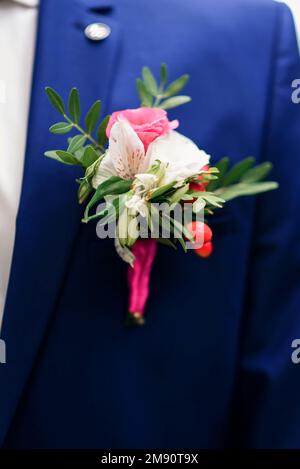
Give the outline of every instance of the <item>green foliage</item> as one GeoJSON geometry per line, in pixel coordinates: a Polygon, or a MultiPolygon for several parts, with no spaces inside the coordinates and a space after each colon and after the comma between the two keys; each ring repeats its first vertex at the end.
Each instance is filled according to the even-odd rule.
{"type": "Polygon", "coordinates": [[[164,94],[165,97],[169,97],[177,95],[181,90],[187,83],[189,80],[189,75],[185,74],[184,74],[170,84],[165,91],[164,94]]]}
{"type": "Polygon", "coordinates": [[[179,95],[178,94],[187,83],[189,79],[189,75],[186,74],[181,76],[167,86],[168,76],[168,69],[166,64],[161,64],[160,69],[160,82],[158,83],[155,78],[149,67],[143,67],[142,72],[142,78],[137,79],[136,84],[138,93],[142,106],[153,107],[159,107],[166,110],[180,106],[192,100],[189,96],[179,95]]]}
{"type": "Polygon", "coordinates": [[[272,169],[272,163],[267,162],[254,166],[256,160],[252,157],[248,157],[234,165],[231,169],[228,169],[229,165],[229,158],[224,158],[215,166],[220,170],[218,180],[210,182],[206,189],[221,197],[225,202],[241,196],[254,195],[279,188],[277,182],[260,182],[267,177],[272,169]]]}
{"type": "MultiPolygon", "coordinates": [[[[93,137],[93,133],[100,118],[101,106],[101,101],[98,100],[93,103],[86,114],[84,120],[85,124],[84,128],[80,126],[80,120],[81,110],[79,94],[77,88],[72,88],[69,94],[68,103],[68,115],[66,112],[66,107],[61,96],[53,89],[48,86],[45,90],[50,102],[57,111],[62,114],[65,120],[64,122],[58,122],[52,125],[49,130],[55,134],[65,134],[73,130],[77,133],[68,139],[68,145],[66,150],[57,150],[45,152],[45,156],[56,160],[62,163],[70,165],[79,165],[85,170],[94,164],[105,152],[106,136],[106,128],[110,116],[106,116],[100,124],[97,130],[97,139],[93,137]]],[[[86,176],[80,180],[78,194],[79,202],[82,203],[93,190],[86,176]]]]}
{"type": "Polygon", "coordinates": [[[150,201],[152,202],[156,202],[160,201],[161,196],[166,195],[174,186],[174,182],[171,182],[171,183],[164,185],[154,190],[149,198],[150,201]]]}
{"type": "Polygon", "coordinates": [[[176,204],[181,201],[184,195],[188,192],[189,188],[189,184],[185,184],[185,185],[177,189],[168,199],[169,204],[172,205],[176,204]]]}
{"type": "Polygon", "coordinates": [[[177,250],[177,247],[174,241],[169,240],[171,239],[165,238],[158,238],[157,241],[161,244],[166,246],[169,247],[174,248],[172,249],[177,250]]]}
{"type": "Polygon", "coordinates": [[[228,186],[233,184],[240,180],[243,175],[251,168],[252,168],[256,160],[252,157],[248,157],[239,162],[232,167],[225,176],[223,182],[223,186],[228,186]]]}
{"type": "Polygon", "coordinates": [[[48,98],[50,102],[53,106],[60,114],[64,115],[65,113],[65,108],[62,99],[56,91],[50,87],[46,87],[45,90],[48,98]]]}
{"type": "Polygon", "coordinates": [[[95,129],[95,128],[100,117],[101,109],[101,102],[102,101],[98,100],[93,103],[93,104],[88,111],[85,117],[85,123],[88,134],[92,134],[95,129]]]}
{"type": "Polygon", "coordinates": [[[78,190],[78,200],[79,204],[81,204],[86,200],[93,190],[92,186],[85,181],[83,180],[80,184],[78,190]]]}
{"type": "Polygon", "coordinates": [[[168,68],[166,64],[164,63],[162,63],[160,67],[160,81],[161,87],[164,87],[166,85],[168,78],[168,68]]]}
{"type": "Polygon", "coordinates": [[[119,195],[127,192],[131,189],[132,181],[124,180],[117,176],[112,176],[107,180],[100,184],[96,190],[93,196],[87,205],[84,215],[83,222],[87,222],[89,218],[89,212],[92,207],[97,203],[104,199],[105,196],[112,195],[119,195]]]}
{"type": "Polygon", "coordinates": [[[73,125],[66,122],[60,122],[51,126],[49,129],[50,132],[56,134],[65,134],[72,130],[73,126],[73,125]]]}
{"type": "Polygon", "coordinates": [[[78,124],[80,120],[80,112],[81,114],[80,107],[80,101],[79,94],[77,88],[72,88],[72,89],[69,96],[68,107],[69,113],[74,123],[78,124]]]}
{"type": "Polygon", "coordinates": [[[254,195],[276,189],[278,188],[278,183],[274,182],[270,182],[244,183],[241,182],[228,187],[222,188],[218,190],[218,192],[222,198],[226,201],[228,201],[241,196],[247,196],[254,195]]]}
{"type": "Polygon", "coordinates": [[[145,84],[141,79],[137,79],[136,82],[137,89],[139,97],[141,102],[141,106],[150,107],[154,106],[153,105],[153,98],[150,92],[147,88],[145,84]]]}
{"type": "Polygon", "coordinates": [[[78,180],[79,185],[78,192],[78,200],[81,205],[94,190],[92,186],[92,180],[104,156],[100,156],[96,161],[85,169],[85,173],[84,177],[78,180]]]}
{"type": "Polygon", "coordinates": [[[146,88],[152,96],[156,97],[158,93],[158,86],[156,81],[149,67],[144,66],[142,70],[142,74],[144,83],[146,88]]]}
{"type": "Polygon", "coordinates": [[[58,150],[54,150],[56,151],[51,151],[45,152],[45,156],[56,160],[62,163],[70,165],[80,165],[80,162],[70,153],[66,151],[58,150]]]}
{"type": "Polygon", "coordinates": [[[89,167],[97,160],[99,156],[95,149],[90,145],[89,145],[85,147],[84,152],[81,159],[81,163],[84,168],[88,168],[89,167]]]}
{"type": "Polygon", "coordinates": [[[99,145],[104,146],[107,140],[106,134],[106,130],[108,122],[110,118],[110,115],[107,115],[101,122],[97,130],[97,137],[99,145]]]}
{"type": "Polygon", "coordinates": [[[254,183],[266,178],[271,171],[272,169],[272,164],[269,162],[265,162],[247,171],[241,178],[241,182],[248,183],[254,183]]]}
{"type": "Polygon", "coordinates": [[[164,101],[163,102],[160,107],[166,110],[174,108],[189,102],[191,101],[191,98],[188,96],[181,95],[183,96],[176,96],[168,99],[164,101]]]}
{"type": "Polygon", "coordinates": [[[86,137],[83,135],[78,134],[80,135],[76,135],[69,140],[69,144],[67,150],[68,152],[73,153],[74,153],[81,148],[82,148],[86,140],[86,137]]]}
{"type": "MultiPolygon", "coordinates": [[[[198,196],[198,198],[206,203],[206,205],[210,206],[213,208],[222,208],[225,201],[223,197],[222,198],[214,193],[212,192],[203,192],[199,198],[198,196]]],[[[198,191],[198,195],[199,197],[199,193],[198,191]]]]}
{"type": "Polygon", "coordinates": [[[230,161],[228,157],[223,157],[215,166],[218,171],[218,178],[215,180],[210,182],[208,186],[207,185],[207,190],[212,192],[222,185],[225,175],[227,172],[229,165],[230,161]]]}

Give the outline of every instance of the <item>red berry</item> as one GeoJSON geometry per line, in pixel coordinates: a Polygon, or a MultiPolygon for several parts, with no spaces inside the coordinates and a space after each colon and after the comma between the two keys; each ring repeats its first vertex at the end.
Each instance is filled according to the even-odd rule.
{"type": "Polygon", "coordinates": [[[203,183],[191,182],[189,185],[189,189],[196,192],[204,192],[206,190],[207,184],[208,183],[203,183]]]}
{"type": "Polygon", "coordinates": [[[187,226],[187,229],[191,232],[196,243],[197,242],[203,242],[203,245],[204,244],[211,241],[213,234],[211,228],[206,224],[202,222],[198,221],[192,221],[194,222],[190,222],[187,226]]]}
{"type": "MultiPolygon", "coordinates": [[[[208,185],[208,182],[202,182],[203,180],[203,174],[199,174],[197,177],[197,178],[199,182],[191,182],[189,185],[189,189],[194,191],[197,192],[201,192],[205,191],[208,185]]],[[[209,171],[209,167],[210,166],[206,165],[202,168],[201,167],[201,171],[209,171]]]]}
{"type": "Polygon", "coordinates": [[[205,258],[209,257],[212,253],[213,249],[213,246],[211,242],[205,242],[202,247],[195,249],[195,253],[200,256],[200,257],[205,258]]]}

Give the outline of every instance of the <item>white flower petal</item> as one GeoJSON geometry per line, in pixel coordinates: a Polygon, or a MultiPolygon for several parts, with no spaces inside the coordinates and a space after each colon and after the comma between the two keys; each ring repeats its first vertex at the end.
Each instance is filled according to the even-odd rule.
{"type": "Polygon", "coordinates": [[[123,261],[124,261],[131,265],[132,268],[133,266],[135,258],[135,257],[129,248],[121,246],[120,242],[117,236],[116,235],[115,241],[115,245],[116,251],[123,261]]]}
{"type": "Polygon", "coordinates": [[[132,210],[132,215],[136,214],[137,213],[141,214],[141,216],[146,217],[148,212],[147,208],[147,204],[144,199],[138,195],[134,194],[130,199],[128,199],[125,205],[131,212],[132,210]]]}
{"type": "Polygon", "coordinates": [[[148,173],[139,173],[141,174],[136,174],[134,182],[134,184],[137,188],[137,190],[139,190],[143,192],[146,191],[146,192],[156,187],[158,179],[156,175],[148,173]]]}
{"type": "Polygon", "coordinates": [[[168,163],[164,183],[168,183],[174,181],[181,181],[198,173],[202,167],[209,163],[210,156],[202,150],[200,150],[194,142],[176,131],[172,131],[161,137],[159,137],[153,142],[149,146],[147,153],[150,159],[149,162],[151,166],[156,160],[158,160],[164,163],[168,163]]]}
{"type": "Polygon", "coordinates": [[[144,172],[148,169],[148,163],[149,159],[146,158],[143,144],[134,130],[126,120],[121,119],[114,124],[111,130],[109,141],[109,153],[118,176],[124,179],[133,179],[137,173],[144,172]]]}
{"type": "Polygon", "coordinates": [[[92,184],[93,188],[97,189],[98,186],[103,182],[112,176],[116,176],[117,174],[109,153],[107,150],[106,153],[103,159],[97,169],[96,173],[93,178],[92,180],[92,184]]]}

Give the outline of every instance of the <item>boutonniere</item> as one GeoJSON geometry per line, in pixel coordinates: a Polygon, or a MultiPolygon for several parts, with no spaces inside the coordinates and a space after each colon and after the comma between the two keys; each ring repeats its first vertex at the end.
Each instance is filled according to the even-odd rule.
{"type": "Polygon", "coordinates": [[[67,149],[47,151],[45,155],[67,165],[79,165],[84,173],[78,181],[78,199],[80,204],[85,204],[82,222],[97,221],[97,233],[100,238],[107,236],[114,238],[116,251],[124,261],[128,263],[129,311],[128,318],[130,323],[143,325],[145,308],[149,292],[149,282],[151,270],[159,242],[176,249],[179,245],[186,251],[191,250],[201,257],[209,257],[213,252],[212,235],[208,219],[227,202],[239,196],[252,195],[278,188],[276,182],[263,182],[273,166],[267,162],[255,166],[255,159],[250,157],[231,167],[229,158],[223,158],[214,166],[210,166],[210,156],[187,137],[178,132],[179,122],[168,118],[167,110],[187,103],[192,99],[188,96],[178,94],[190,78],[185,74],[168,85],[168,67],[162,63],[160,70],[160,83],[156,80],[148,67],[142,69],[142,78],[137,79],[137,89],[142,104],[139,108],[116,111],[100,120],[101,100],[95,101],[85,115],[84,124],[81,123],[80,98],[76,88],[71,89],[67,108],[57,92],[48,86],[45,90],[51,103],[65,120],[50,126],[50,132],[57,134],[73,133],[68,140],[67,149]]]}

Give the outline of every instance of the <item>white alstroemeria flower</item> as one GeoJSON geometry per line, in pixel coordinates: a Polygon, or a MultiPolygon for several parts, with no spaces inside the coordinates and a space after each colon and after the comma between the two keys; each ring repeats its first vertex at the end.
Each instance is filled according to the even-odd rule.
{"type": "Polygon", "coordinates": [[[176,131],[172,131],[162,137],[158,137],[149,147],[148,152],[150,152],[150,164],[153,164],[157,160],[167,164],[165,175],[163,182],[163,184],[167,184],[176,181],[180,184],[187,178],[197,174],[200,172],[201,168],[209,163],[210,156],[204,151],[199,149],[194,142],[176,131]]]}
{"type": "Polygon", "coordinates": [[[109,147],[92,181],[93,187],[96,188],[101,183],[109,177],[116,175],[127,180],[136,178],[147,171],[154,162],[158,160],[167,165],[164,180],[160,183],[167,184],[174,181],[178,185],[182,184],[185,179],[194,175],[198,174],[202,167],[209,163],[209,156],[204,151],[199,149],[192,141],[174,130],[152,141],[145,153],[144,147],[139,137],[126,120],[120,120],[112,126],[109,141],[109,147]]]}
{"type": "Polygon", "coordinates": [[[114,175],[127,180],[134,179],[135,175],[137,174],[146,172],[149,166],[149,158],[146,157],[144,147],[139,137],[126,120],[120,120],[113,125],[110,134],[109,143],[109,147],[92,181],[93,187],[96,188],[105,180],[114,175]]]}
{"type": "Polygon", "coordinates": [[[133,186],[135,190],[135,192],[140,193],[146,193],[156,187],[158,182],[158,179],[156,175],[149,173],[140,173],[142,174],[137,174],[133,183],[133,186]]]}
{"type": "Polygon", "coordinates": [[[141,216],[146,217],[148,213],[147,204],[145,198],[142,197],[138,195],[134,195],[128,199],[125,205],[129,209],[130,209],[132,215],[134,216],[138,214],[138,212],[141,216]]]}
{"type": "Polygon", "coordinates": [[[144,217],[146,217],[148,213],[147,203],[145,197],[149,191],[157,187],[158,179],[156,175],[147,173],[142,173],[137,175],[133,183],[133,188],[134,194],[126,202],[126,207],[130,209],[134,212],[138,213],[144,217]]]}

